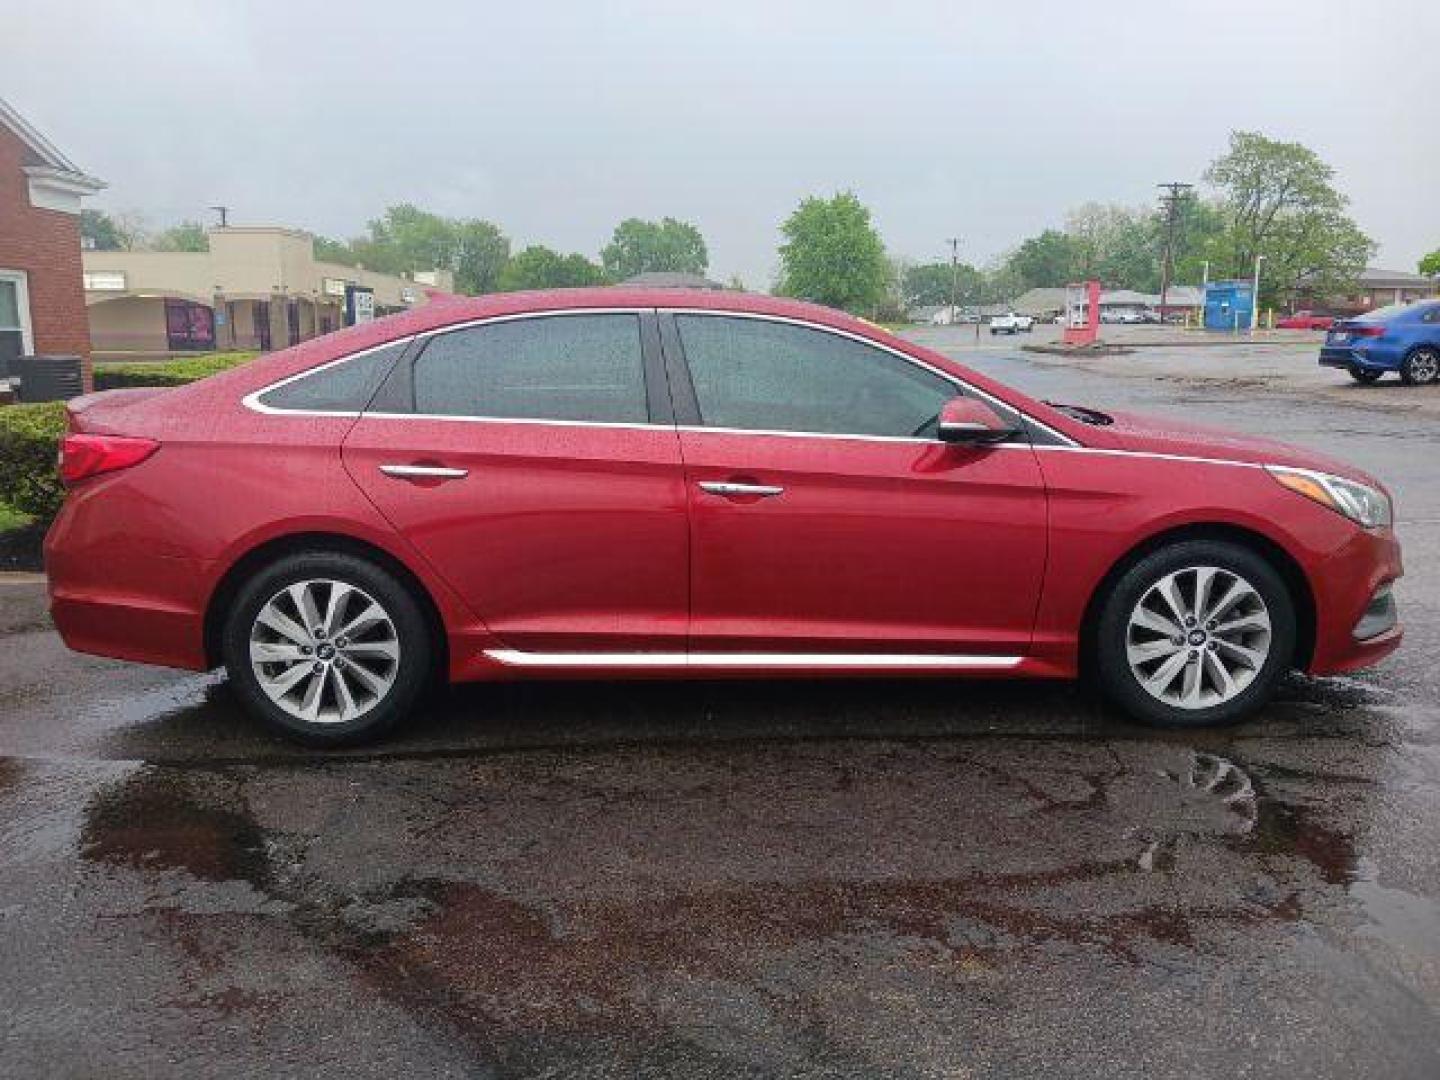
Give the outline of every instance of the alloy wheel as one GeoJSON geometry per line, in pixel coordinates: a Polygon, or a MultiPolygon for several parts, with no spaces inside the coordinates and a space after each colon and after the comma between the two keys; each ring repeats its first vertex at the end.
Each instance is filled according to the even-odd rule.
{"type": "Polygon", "coordinates": [[[1272,629],[1269,610],[1257,589],[1239,573],[1214,566],[1186,567],[1165,575],[1144,593],[1130,615],[1126,633],[1126,653],[1132,676],[1151,696],[1168,705],[1189,710],[1208,708],[1233,700],[1252,683],[1264,667],[1271,649],[1272,629]]]}
{"type": "Polygon", "coordinates": [[[1430,349],[1421,349],[1412,355],[1407,362],[1407,373],[1412,381],[1418,384],[1427,384],[1435,381],[1440,375],[1440,353],[1430,349]]]}
{"type": "Polygon", "coordinates": [[[399,669],[400,645],[395,623],[385,608],[366,592],[342,581],[314,579],[292,583],[272,596],[258,611],[249,635],[249,659],[260,688],[281,709],[306,724],[344,724],[362,716],[384,700],[395,683],[399,669]]]}

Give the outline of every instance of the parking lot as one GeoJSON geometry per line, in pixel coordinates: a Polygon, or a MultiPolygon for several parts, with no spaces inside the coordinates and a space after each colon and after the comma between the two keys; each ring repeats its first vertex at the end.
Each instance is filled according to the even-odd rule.
{"type": "Polygon", "coordinates": [[[1394,490],[1408,573],[1398,592],[1408,641],[1382,668],[1347,679],[1291,679],[1260,720],[1222,731],[1161,733],[1129,725],[1074,686],[934,681],[477,686],[443,695],[386,745],[341,753],[310,753],[273,739],[241,714],[221,678],[129,666],[67,653],[49,627],[39,579],[0,580],[0,1027],[0,1075],[422,1076],[1266,1076],[1440,1076],[1440,703],[1440,486],[1433,481],[1440,389],[1354,389],[1340,372],[1311,394],[1312,362],[1272,355],[1284,378],[1246,383],[1185,372],[1179,347],[1139,361],[1179,368],[1069,367],[961,327],[923,329],[916,336],[1043,398],[1164,413],[1318,447],[1372,470],[1394,490]]]}

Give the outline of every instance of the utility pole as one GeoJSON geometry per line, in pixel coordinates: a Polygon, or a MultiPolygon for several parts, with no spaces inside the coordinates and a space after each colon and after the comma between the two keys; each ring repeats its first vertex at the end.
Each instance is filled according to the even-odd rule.
{"type": "Polygon", "coordinates": [[[1173,269],[1175,231],[1181,202],[1192,188],[1192,184],[1181,182],[1169,182],[1156,185],[1167,193],[1160,197],[1166,213],[1166,229],[1164,253],[1162,260],[1162,281],[1160,297],[1160,316],[1163,324],[1173,269]]]}
{"type": "Polygon", "coordinates": [[[208,208],[217,212],[220,219],[219,224],[222,229],[228,226],[228,215],[229,207],[222,205],[213,205],[208,208]]]}
{"type": "Polygon", "coordinates": [[[951,325],[955,324],[958,319],[958,284],[959,280],[958,271],[958,249],[961,239],[956,236],[947,240],[952,252],[952,280],[950,312],[951,316],[951,325]]]}

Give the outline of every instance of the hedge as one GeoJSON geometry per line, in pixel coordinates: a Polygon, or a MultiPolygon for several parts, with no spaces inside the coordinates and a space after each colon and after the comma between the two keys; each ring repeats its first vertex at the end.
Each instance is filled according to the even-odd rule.
{"type": "Polygon", "coordinates": [[[0,407],[0,501],[17,511],[47,522],[57,514],[65,494],[57,469],[58,444],[67,427],[64,402],[49,402],[0,407]]]}
{"type": "Polygon", "coordinates": [[[187,384],[242,364],[254,358],[256,353],[247,351],[210,354],[172,361],[142,362],[99,362],[95,364],[94,383],[96,391],[103,390],[144,387],[169,387],[187,384]]]}

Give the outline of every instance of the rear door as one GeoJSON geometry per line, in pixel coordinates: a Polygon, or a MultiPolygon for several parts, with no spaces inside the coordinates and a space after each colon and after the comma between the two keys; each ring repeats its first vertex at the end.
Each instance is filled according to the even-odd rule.
{"type": "Polygon", "coordinates": [[[411,360],[399,366],[344,442],[345,466],[366,494],[509,647],[528,652],[683,651],[686,628],[688,535],[681,457],[664,383],[653,311],[577,311],[492,320],[428,336],[411,360]]]}
{"type": "Polygon", "coordinates": [[[803,666],[802,657],[818,653],[868,656],[873,666],[905,666],[907,654],[1022,655],[1030,641],[1046,558],[1046,499],[1034,450],[1026,441],[984,449],[937,442],[936,420],[942,404],[961,391],[953,381],[914,361],[841,333],[787,321],[727,314],[679,312],[661,315],[691,505],[692,654],[755,652],[758,662],[803,666]]]}

